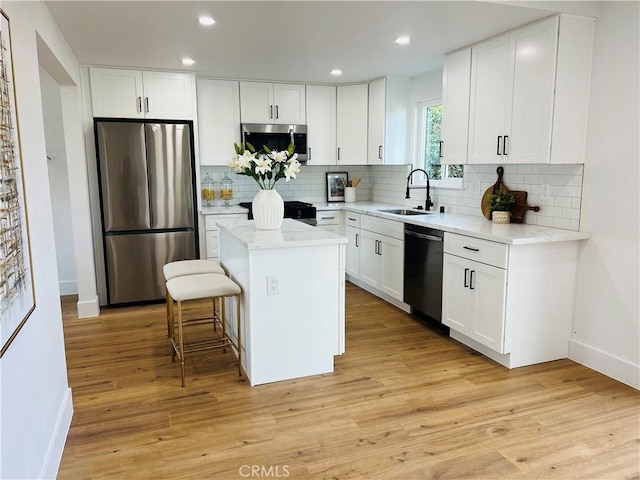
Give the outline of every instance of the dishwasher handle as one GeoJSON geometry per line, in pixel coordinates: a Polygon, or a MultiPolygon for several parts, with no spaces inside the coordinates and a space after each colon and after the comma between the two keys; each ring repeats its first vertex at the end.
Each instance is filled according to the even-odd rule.
{"type": "Polygon", "coordinates": [[[405,231],[405,235],[427,240],[431,241],[442,242],[443,238],[433,235],[424,234],[411,231],[405,231]]]}

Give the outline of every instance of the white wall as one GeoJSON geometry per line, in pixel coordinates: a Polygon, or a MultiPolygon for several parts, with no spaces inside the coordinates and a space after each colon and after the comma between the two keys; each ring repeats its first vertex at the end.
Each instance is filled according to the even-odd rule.
{"type": "Polygon", "coordinates": [[[58,273],[58,282],[61,295],[77,294],[76,266],[73,242],[72,219],[70,201],[67,161],[62,114],[60,88],[56,81],[41,67],[40,71],[41,89],[47,155],[48,159],[46,163],[48,170],[54,228],[55,245],[58,273]]]}
{"type": "Polygon", "coordinates": [[[47,166],[38,59],[38,36],[55,56],[63,70],[77,79],[78,64],[43,3],[3,1],[2,7],[10,18],[17,103],[29,221],[36,307],[23,328],[0,360],[0,435],[2,439],[0,449],[0,478],[55,478],[73,411],[70,389],[68,385],[57,277],[58,277],[53,239],[54,234],[47,166]]]}
{"type": "Polygon", "coordinates": [[[592,237],[587,243],[581,255],[579,264],[576,315],[570,354],[571,358],[605,374],[640,389],[640,310],[638,300],[639,286],[639,216],[640,202],[638,193],[640,157],[638,135],[640,130],[639,113],[640,8],[638,2],[601,2],[596,28],[587,149],[584,177],[581,229],[591,233],[592,237]]]}

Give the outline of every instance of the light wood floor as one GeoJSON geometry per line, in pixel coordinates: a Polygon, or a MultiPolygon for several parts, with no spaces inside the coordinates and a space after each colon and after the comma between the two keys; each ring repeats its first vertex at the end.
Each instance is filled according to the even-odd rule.
{"type": "Polygon", "coordinates": [[[400,311],[348,283],[346,354],[336,357],[334,374],[253,387],[238,379],[235,358],[232,354],[213,353],[187,358],[187,388],[180,388],[179,365],[172,363],[164,318],[164,305],[104,310],[98,319],[76,319],[73,298],[62,301],[69,377],[75,410],[59,473],[59,479],[109,478],[196,479],[288,478],[295,479],[543,479],[639,479],[639,392],[568,360],[509,370],[432,331],[400,311]]]}

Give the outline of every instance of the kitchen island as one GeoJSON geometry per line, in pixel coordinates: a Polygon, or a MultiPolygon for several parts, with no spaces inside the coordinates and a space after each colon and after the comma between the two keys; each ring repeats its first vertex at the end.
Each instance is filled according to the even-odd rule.
{"type": "MultiPolygon", "coordinates": [[[[232,279],[242,288],[241,321],[241,362],[251,385],[255,385],[319,374],[333,372],[334,356],[344,353],[345,315],[345,237],[286,218],[280,230],[257,230],[252,220],[231,220],[218,222],[219,234],[220,261],[232,279]]],[[[227,322],[229,331],[236,332],[233,315],[229,315],[227,322]]],[[[234,312],[236,307],[230,305],[226,312],[234,312]]]]}

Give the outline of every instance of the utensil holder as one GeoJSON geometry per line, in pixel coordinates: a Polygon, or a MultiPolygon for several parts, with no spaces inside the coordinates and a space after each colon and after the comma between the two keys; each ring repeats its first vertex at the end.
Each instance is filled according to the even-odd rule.
{"type": "Polygon", "coordinates": [[[344,198],[346,203],[351,203],[356,202],[356,187],[345,187],[344,190],[344,198]]]}

